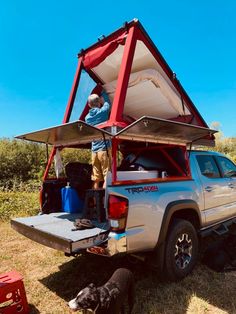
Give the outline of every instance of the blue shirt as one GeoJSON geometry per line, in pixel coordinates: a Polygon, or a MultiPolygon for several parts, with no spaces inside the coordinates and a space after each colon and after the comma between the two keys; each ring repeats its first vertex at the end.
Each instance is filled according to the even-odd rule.
{"type": "MultiPolygon", "coordinates": [[[[107,94],[103,91],[101,95],[104,99],[104,103],[102,107],[100,108],[91,108],[85,118],[85,122],[91,125],[96,125],[104,122],[108,120],[109,116],[110,108],[111,107],[109,99],[107,94]]],[[[92,144],[92,152],[96,152],[100,151],[105,150],[111,146],[111,144],[110,140],[102,140],[98,141],[93,141],[92,144]]]]}

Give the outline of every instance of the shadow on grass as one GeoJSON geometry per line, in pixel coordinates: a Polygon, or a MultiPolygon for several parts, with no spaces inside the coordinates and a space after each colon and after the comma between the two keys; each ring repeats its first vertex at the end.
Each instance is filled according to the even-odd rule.
{"type": "Polygon", "coordinates": [[[235,273],[215,273],[204,266],[199,264],[191,275],[180,282],[176,283],[164,283],[159,280],[156,274],[141,263],[134,265],[127,262],[127,259],[108,259],[90,254],[81,256],[61,265],[59,271],[48,276],[39,281],[67,302],[71,299],[75,297],[79,290],[92,282],[99,286],[105,283],[116,269],[120,267],[126,267],[133,271],[136,284],[136,299],[134,313],[156,313],[165,314],[169,313],[182,314],[188,311],[192,312],[191,307],[198,309],[198,313],[205,313],[206,306],[212,306],[230,313],[236,313],[236,302],[235,298],[236,292],[236,277],[235,273]]]}
{"type": "Polygon", "coordinates": [[[29,304],[29,313],[32,314],[39,314],[40,312],[33,304],[29,304]]]}
{"type": "Polygon", "coordinates": [[[90,254],[86,254],[73,259],[68,262],[63,264],[59,266],[59,271],[39,280],[43,284],[62,298],[67,301],[74,297],[78,292],[79,290],[83,288],[87,285],[92,282],[99,286],[104,284],[109,278],[116,269],[120,267],[125,267],[130,268],[128,262],[127,264],[126,259],[113,259],[97,256],[90,254]]]}

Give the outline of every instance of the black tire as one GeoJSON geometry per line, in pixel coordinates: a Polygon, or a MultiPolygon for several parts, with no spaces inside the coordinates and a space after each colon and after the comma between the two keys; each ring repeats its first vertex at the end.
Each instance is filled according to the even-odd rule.
{"type": "Polygon", "coordinates": [[[181,219],[175,219],[171,225],[168,234],[166,242],[165,255],[165,271],[163,275],[171,281],[176,281],[181,279],[188,275],[193,269],[196,264],[198,257],[198,239],[196,230],[192,224],[188,221],[181,219]]]}

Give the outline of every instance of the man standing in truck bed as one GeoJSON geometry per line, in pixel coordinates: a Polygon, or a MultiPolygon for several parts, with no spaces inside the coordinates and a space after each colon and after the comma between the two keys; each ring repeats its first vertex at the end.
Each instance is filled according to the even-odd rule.
{"type": "MultiPolygon", "coordinates": [[[[106,183],[105,179],[107,174],[111,167],[111,142],[108,140],[100,140],[98,141],[93,141],[91,149],[92,149],[92,176],[91,178],[93,182],[93,188],[98,190],[100,182],[104,181],[103,188],[105,188],[106,183]]],[[[100,98],[97,94],[91,94],[88,98],[88,104],[91,109],[89,111],[85,118],[85,122],[91,125],[97,125],[104,122],[108,120],[111,105],[107,94],[103,91],[100,98]]]]}

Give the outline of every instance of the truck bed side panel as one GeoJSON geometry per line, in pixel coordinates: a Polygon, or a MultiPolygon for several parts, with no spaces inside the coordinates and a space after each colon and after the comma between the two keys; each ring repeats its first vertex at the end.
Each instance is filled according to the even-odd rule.
{"type": "Polygon", "coordinates": [[[158,240],[164,214],[168,204],[173,201],[192,200],[197,203],[199,203],[199,195],[194,180],[188,180],[186,181],[182,181],[155,183],[144,184],[117,186],[112,186],[108,187],[108,194],[113,194],[127,197],[129,201],[129,209],[126,229],[127,241],[127,251],[131,253],[132,252],[152,250],[156,245],[158,240]]]}

